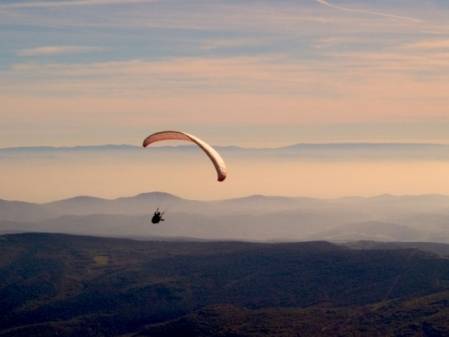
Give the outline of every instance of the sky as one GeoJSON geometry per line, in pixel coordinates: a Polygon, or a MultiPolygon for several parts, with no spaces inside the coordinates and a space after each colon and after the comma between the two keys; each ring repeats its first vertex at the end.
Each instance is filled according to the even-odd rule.
{"type": "MultiPolygon", "coordinates": [[[[148,134],[162,130],[183,130],[196,135],[215,145],[260,148],[270,148],[299,143],[422,143],[449,144],[449,3],[445,0],[203,0],[0,0],[0,148],[31,146],[69,146],[111,144],[140,144],[148,134]]],[[[412,161],[393,157],[377,162],[356,157],[324,162],[301,158],[284,160],[262,156],[255,161],[228,156],[229,180],[218,188],[206,159],[199,153],[191,157],[157,160],[150,156],[143,161],[101,152],[95,160],[88,154],[72,158],[43,155],[23,158],[0,157],[0,198],[42,202],[81,194],[114,197],[158,190],[198,199],[217,199],[252,194],[328,197],[351,195],[449,193],[449,181],[445,179],[449,161],[438,157],[412,161]]]]}
{"type": "Polygon", "coordinates": [[[63,146],[98,144],[138,144],[150,132],[166,129],[181,129],[201,136],[214,144],[269,147],[298,143],[347,142],[402,142],[449,143],[449,94],[449,3],[444,0],[378,0],[374,1],[306,0],[206,0],[1,0],[0,8],[0,147],[52,145],[63,146]]]}

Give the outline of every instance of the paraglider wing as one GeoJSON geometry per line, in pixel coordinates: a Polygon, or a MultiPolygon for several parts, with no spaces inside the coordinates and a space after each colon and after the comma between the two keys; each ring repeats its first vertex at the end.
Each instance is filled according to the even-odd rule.
{"type": "Polygon", "coordinates": [[[170,140],[177,140],[193,142],[201,148],[205,152],[212,162],[217,172],[217,180],[221,182],[225,180],[227,173],[226,166],[223,159],[217,151],[207,143],[196,137],[187,133],[178,131],[161,131],[163,132],[158,132],[151,135],[146,138],[143,143],[143,147],[146,147],[151,144],[156,142],[170,140]]]}

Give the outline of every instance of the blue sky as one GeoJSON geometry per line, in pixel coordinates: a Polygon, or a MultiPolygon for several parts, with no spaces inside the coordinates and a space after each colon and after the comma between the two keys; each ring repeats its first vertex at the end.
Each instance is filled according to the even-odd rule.
{"type": "Polygon", "coordinates": [[[217,144],[233,144],[247,146],[275,146],[298,142],[382,141],[413,142],[449,142],[449,94],[449,4],[444,1],[235,1],[91,0],[54,1],[48,0],[3,0],[0,4],[0,147],[30,145],[66,145],[116,143],[138,143],[147,133],[163,129],[181,129],[196,133],[217,144]]]}

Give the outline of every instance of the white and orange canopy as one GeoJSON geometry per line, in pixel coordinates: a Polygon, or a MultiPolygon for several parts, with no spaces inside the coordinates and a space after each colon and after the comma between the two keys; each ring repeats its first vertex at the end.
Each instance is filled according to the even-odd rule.
{"type": "Polygon", "coordinates": [[[178,131],[160,131],[162,132],[157,132],[150,135],[143,141],[143,147],[146,147],[151,144],[160,141],[175,140],[188,141],[194,143],[200,147],[206,154],[212,162],[217,172],[217,179],[220,183],[225,180],[227,175],[227,171],[225,163],[223,159],[217,151],[211,146],[202,140],[190,134],[184,132],[178,131]]]}

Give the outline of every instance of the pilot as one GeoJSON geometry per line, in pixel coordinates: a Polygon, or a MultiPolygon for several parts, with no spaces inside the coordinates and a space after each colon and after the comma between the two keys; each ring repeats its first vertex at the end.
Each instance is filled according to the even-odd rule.
{"type": "Polygon", "coordinates": [[[158,207],[156,211],[155,211],[151,220],[153,224],[156,224],[162,221],[165,221],[164,217],[163,219],[164,212],[160,212],[158,207]]]}

